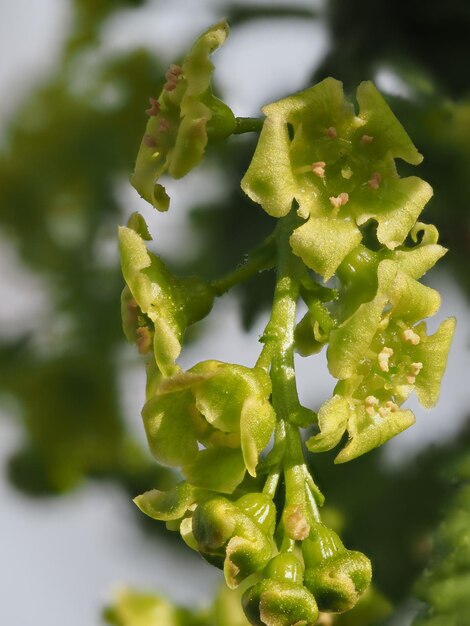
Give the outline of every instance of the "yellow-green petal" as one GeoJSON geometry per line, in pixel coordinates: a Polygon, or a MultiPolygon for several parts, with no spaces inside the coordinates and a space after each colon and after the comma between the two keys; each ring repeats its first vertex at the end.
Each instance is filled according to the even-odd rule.
{"type": "Polygon", "coordinates": [[[303,260],[305,264],[323,277],[326,281],[333,275],[344,258],[360,243],[362,236],[358,228],[352,220],[342,220],[324,217],[309,218],[306,223],[294,230],[290,242],[293,252],[303,260]]]}

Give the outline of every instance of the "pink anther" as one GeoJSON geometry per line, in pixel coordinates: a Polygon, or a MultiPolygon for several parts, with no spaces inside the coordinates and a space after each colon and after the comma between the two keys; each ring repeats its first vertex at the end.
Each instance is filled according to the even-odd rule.
{"type": "Polygon", "coordinates": [[[147,109],[146,109],[145,113],[149,116],[157,116],[160,111],[160,103],[154,98],[149,98],[149,102],[151,106],[147,109]]]}
{"type": "Polygon", "coordinates": [[[380,185],[382,178],[381,174],[377,172],[374,172],[371,177],[371,178],[368,182],[368,184],[369,188],[374,189],[378,189],[380,185]]]}

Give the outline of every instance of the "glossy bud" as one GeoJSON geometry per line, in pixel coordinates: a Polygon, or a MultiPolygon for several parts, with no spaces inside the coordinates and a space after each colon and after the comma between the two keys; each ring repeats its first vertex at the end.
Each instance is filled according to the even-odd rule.
{"type": "Polygon", "coordinates": [[[298,584],[302,584],[304,567],[300,560],[293,553],[281,553],[276,556],[269,562],[264,571],[266,577],[280,581],[298,584]]]}
{"type": "Polygon", "coordinates": [[[264,533],[272,536],[274,534],[276,519],[276,509],[272,500],[268,495],[261,493],[247,493],[236,501],[236,506],[258,524],[264,533]]]}

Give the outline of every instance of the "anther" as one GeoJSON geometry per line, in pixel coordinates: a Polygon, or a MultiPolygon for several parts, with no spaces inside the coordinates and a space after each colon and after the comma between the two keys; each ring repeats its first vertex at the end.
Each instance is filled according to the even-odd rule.
{"type": "Polygon", "coordinates": [[[159,130],[162,134],[163,133],[169,130],[170,126],[170,125],[167,119],[162,119],[159,124],[159,130]]]}
{"type": "Polygon", "coordinates": [[[410,369],[406,377],[406,380],[409,385],[415,384],[416,378],[416,377],[420,372],[423,366],[423,364],[419,362],[417,363],[412,363],[410,367],[410,369]]]}
{"type": "Polygon", "coordinates": [[[407,329],[403,331],[402,335],[402,339],[406,342],[416,346],[420,343],[420,336],[415,332],[411,329],[407,329]]]}
{"type": "Polygon", "coordinates": [[[337,130],[333,125],[326,130],[326,134],[330,139],[334,139],[337,138],[337,130]]]}
{"type": "Polygon", "coordinates": [[[166,71],[165,76],[167,82],[165,83],[164,88],[165,91],[172,91],[176,88],[178,79],[182,72],[181,67],[175,64],[171,64],[168,70],[166,71]]]}
{"type": "Polygon", "coordinates": [[[323,178],[325,174],[325,167],[326,163],[323,161],[320,161],[312,163],[311,168],[312,172],[317,176],[321,178],[323,178]]]}
{"type": "Polygon", "coordinates": [[[155,148],[157,144],[155,139],[152,135],[146,134],[143,138],[143,142],[147,147],[151,148],[155,148]]]}
{"type": "Polygon", "coordinates": [[[330,202],[334,208],[339,209],[340,207],[346,205],[349,200],[349,194],[346,192],[344,192],[335,197],[333,196],[329,198],[330,202]]]}
{"type": "Polygon", "coordinates": [[[371,177],[368,183],[369,188],[374,189],[378,189],[380,185],[382,178],[380,173],[376,172],[374,172],[371,177]]]}
{"type": "Polygon", "coordinates": [[[367,414],[371,416],[375,415],[379,403],[378,399],[374,396],[369,396],[365,398],[365,409],[367,414]]]}
{"type": "Polygon", "coordinates": [[[360,140],[362,144],[366,145],[371,144],[375,137],[367,135],[363,135],[360,140]]]}
{"type": "Polygon", "coordinates": [[[386,408],[391,412],[395,412],[399,410],[399,408],[397,404],[392,401],[387,401],[385,404],[385,408],[386,408]]]}
{"type": "Polygon", "coordinates": [[[150,332],[148,328],[144,326],[145,327],[138,327],[136,330],[137,339],[136,340],[137,347],[140,354],[144,355],[148,353],[151,347],[152,343],[152,337],[150,332]]]}
{"type": "Polygon", "coordinates": [[[387,372],[389,371],[389,360],[391,356],[392,356],[394,352],[392,348],[384,347],[380,353],[378,355],[378,360],[379,366],[382,371],[387,372]]]}
{"type": "Polygon", "coordinates": [[[151,106],[147,109],[146,108],[145,113],[149,116],[157,116],[160,111],[160,105],[158,101],[154,98],[149,98],[149,101],[151,106]]]}

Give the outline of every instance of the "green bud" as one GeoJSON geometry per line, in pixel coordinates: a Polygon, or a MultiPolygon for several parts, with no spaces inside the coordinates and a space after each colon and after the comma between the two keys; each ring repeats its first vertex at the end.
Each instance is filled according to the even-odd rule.
{"type": "Polygon", "coordinates": [[[192,526],[194,538],[198,544],[198,548],[202,556],[219,567],[223,567],[225,577],[227,584],[230,588],[235,588],[248,576],[264,567],[272,554],[273,548],[273,540],[258,523],[241,510],[240,506],[222,498],[216,498],[198,506],[194,512],[192,526]]]}
{"type": "Polygon", "coordinates": [[[208,552],[220,548],[226,544],[233,535],[237,524],[237,510],[234,504],[224,498],[214,498],[205,503],[198,506],[193,515],[193,534],[200,547],[202,552],[208,552]]]}
{"type": "Polygon", "coordinates": [[[323,562],[327,559],[339,552],[344,551],[344,547],[338,535],[331,529],[321,523],[317,523],[311,528],[309,537],[302,542],[302,551],[306,568],[311,568],[323,562]]]}
{"type": "Polygon", "coordinates": [[[301,584],[286,582],[268,578],[248,589],[242,597],[242,604],[247,618],[252,626],[315,626],[318,616],[318,608],[314,597],[301,584]]]}
{"type": "Polygon", "coordinates": [[[302,584],[303,578],[304,566],[294,554],[290,553],[281,553],[272,559],[265,568],[264,573],[265,577],[281,581],[299,584],[302,584]]]}
{"type": "Polygon", "coordinates": [[[272,500],[268,495],[261,493],[247,493],[236,501],[236,506],[249,516],[253,521],[257,523],[265,534],[273,536],[276,522],[276,509],[272,500]]]}
{"type": "Polygon", "coordinates": [[[370,584],[372,573],[370,561],[364,554],[355,551],[343,550],[322,561],[314,567],[306,567],[304,578],[304,583],[308,590],[315,596],[320,610],[326,612],[341,613],[349,610],[354,607],[360,597],[370,584]]]}

